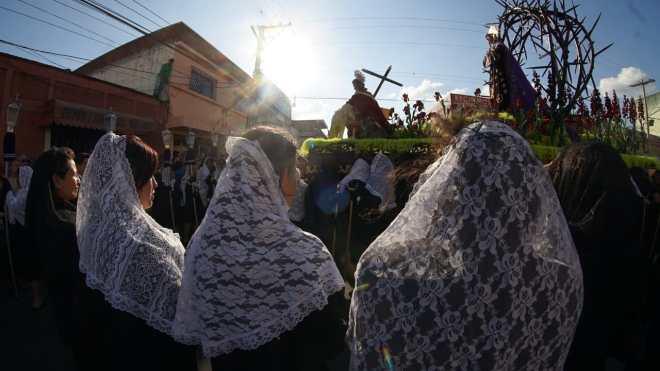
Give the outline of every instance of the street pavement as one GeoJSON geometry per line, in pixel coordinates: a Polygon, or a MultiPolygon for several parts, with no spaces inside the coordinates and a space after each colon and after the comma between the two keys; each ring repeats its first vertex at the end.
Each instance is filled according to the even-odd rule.
{"type": "Polygon", "coordinates": [[[54,320],[51,308],[48,304],[41,309],[36,311],[31,308],[31,296],[29,288],[19,290],[19,297],[15,297],[12,291],[5,285],[0,285],[0,370],[7,371],[76,371],[70,349],[60,342],[54,320]]]}

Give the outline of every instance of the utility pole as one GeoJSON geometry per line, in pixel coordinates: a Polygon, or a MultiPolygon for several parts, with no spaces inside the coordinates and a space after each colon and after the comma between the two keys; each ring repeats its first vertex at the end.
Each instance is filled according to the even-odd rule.
{"type": "Polygon", "coordinates": [[[257,49],[255,65],[253,76],[255,78],[260,78],[262,75],[261,65],[262,61],[262,55],[266,41],[265,35],[266,31],[285,28],[290,26],[293,24],[290,22],[286,24],[280,23],[276,24],[251,26],[251,29],[257,40],[257,49]]]}
{"type": "Polygon", "coordinates": [[[648,139],[650,135],[650,124],[648,111],[647,100],[646,89],[646,85],[648,85],[656,82],[656,79],[643,79],[638,83],[629,86],[632,87],[642,87],[644,106],[645,112],[641,113],[644,115],[644,121],[646,122],[647,134],[647,152],[648,150],[648,139]]]}

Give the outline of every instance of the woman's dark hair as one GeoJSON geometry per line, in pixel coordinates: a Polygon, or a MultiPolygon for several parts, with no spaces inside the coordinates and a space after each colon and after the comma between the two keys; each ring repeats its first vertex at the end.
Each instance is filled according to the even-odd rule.
{"type": "Polygon", "coordinates": [[[136,188],[139,191],[154,175],[158,166],[158,154],[152,147],[145,143],[138,137],[134,135],[126,135],[126,148],[125,153],[131,168],[136,188]]]}
{"type": "MultiPolygon", "coordinates": [[[[62,147],[54,147],[42,153],[33,164],[33,175],[31,179],[26,202],[26,228],[33,234],[40,235],[44,229],[46,224],[56,224],[62,222],[71,224],[75,221],[75,211],[72,218],[68,213],[63,213],[55,204],[58,200],[52,184],[52,176],[57,175],[63,179],[71,168],[70,160],[75,160],[75,154],[70,148],[62,147]]],[[[72,203],[71,207],[75,210],[75,205],[72,203]]]]}
{"type": "Polygon", "coordinates": [[[587,214],[605,194],[611,194],[619,192],[633,192],[630,173],[625,163],[619,154],[609,145],[596,142],[587,142],[570,145],[563,150],[552,164],[549,169],[559,200],[569,223],[576,223],[583,219],[587,214]]]}
{"type": "Polygon", "coordinates": [[[259,126],[248,131],[242,136],[246,139],[258,142],[260,146],[270,161],[277,174],[281,176],[285,170],[290,170],[295,167],[296,159],[296,150],[295,139],[286,131],[280,128],[264,126],[259,126]]]}
{"type": "Polygon", "coordinates": [[[32,179],[37,181],[42,180],[50,182],[53,175],[57,175],[62,178],[64,178],[66,174],[70,169],[70,160],[75,160],[75,154],[69,147],[54,147],[42,153],[34,163],[34,173],[32,179]]]}

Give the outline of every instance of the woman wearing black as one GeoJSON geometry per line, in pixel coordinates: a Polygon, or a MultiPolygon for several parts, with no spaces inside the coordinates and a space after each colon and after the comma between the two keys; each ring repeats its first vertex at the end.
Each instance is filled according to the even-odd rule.
{"type": "Polygon", "coordinates": [[[205,356],[212,359],[214,371],[250,371],[255,370],[309,371],[326,370],[326,363],[342,351],[345,326],[340,319],[348,314],[343,299],[344,282],[329,252],[320,240],[296,227],[289,219],[287,210],[293,199],[297,182],[295,163],[296,148],[287,134],[272,128],[251,129],[243,138],[229,138],[227,144],[228,160],[202,223],[189,243],[181,292],[178,300],[174,334],[176,338],[189,344],[200,345],[205,356]]]}
{"type": "Polygon", "coordinates": [[[639,347],[641,305],[644,294],[644,264],[641,254],[642,201],[635,191],[630,174],[622,158],[610,146],[600,143],[581,143],[568,146],[552,164],[549,170],[573,237],[580,259],[584,281],[584,306],[573,343],[564,370],[604,370],[606,357],[615,357],[629,364],[639,347]]]}
{"type": "Polygon", "coordinates": [[[86,276],[86,284],[103,300],[89,303],[89,309],[95,313],[95,321],[105,334],[105,341],[98,346],[106,353],[102,364],[110,370],[191,370],[195,368],[194,349],[175,343],[170,335],[181,281],[183,262],[183,247],[176,234],[155,222],[145,211],[152,206],[156,182],[153,176],[158,164],[158,154],[136,136],[119,136],[109,133],[100,139],[89,159],[81,187],[77,219],[77,233],[80,256],[80,269],[86,276]]]}
{"type": "Polygon", "coordinates": [[[10,240],[10,246],[13,252],[15,265],[18,277],[30,283],[32,290],[32,305],[33,309],[39,309],[44,304],[45,300],[40,276],[41,270],[39,257],[36,253],[35,249],[30,245],[27,232],[25,228],[25,214],[27,193],[33,172],[32,167],[25,165],[19,166],[21,162],[15,161],[12,165],[12,171],[15,175],[15,182],[10,181],[12,184],[12,190],[7,193],[5,204],[6,215],[8,220],[10,240]]]}
{"type": "Polygon", "coordinates": [[[80,304],[81,289],[84,284],[83,278],[78,269],[78,252],[75,232],[76,202],[79,186],[79,180],[72,150],[65,148],[54,148],[42,153],[34,164],[34,171],[27,194],[25,224],[33,246],[38,252],[43,270],[43,276],[49,291],[48,299],[51,303],[61,340],[72,348],[78,365],[82,367],[85,362],[80,340],[81,320],[80,304]]]}

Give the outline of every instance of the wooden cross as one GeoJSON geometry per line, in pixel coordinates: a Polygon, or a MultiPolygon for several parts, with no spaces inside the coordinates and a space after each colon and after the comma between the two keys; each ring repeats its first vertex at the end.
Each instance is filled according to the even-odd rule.
{"type": "Polygon", "coordinates": [[[380,75],[367,69],[362,69],[363,72],[378,78],[381,79],[376,89],[373,94],[374,99],[376,97],[384,82],[386,81],[393,84],[398,86],[402,88],[403,84],[388,78],[388,76],[392,68],[391,64],[387,69],[383,75],[380,75]]]}

